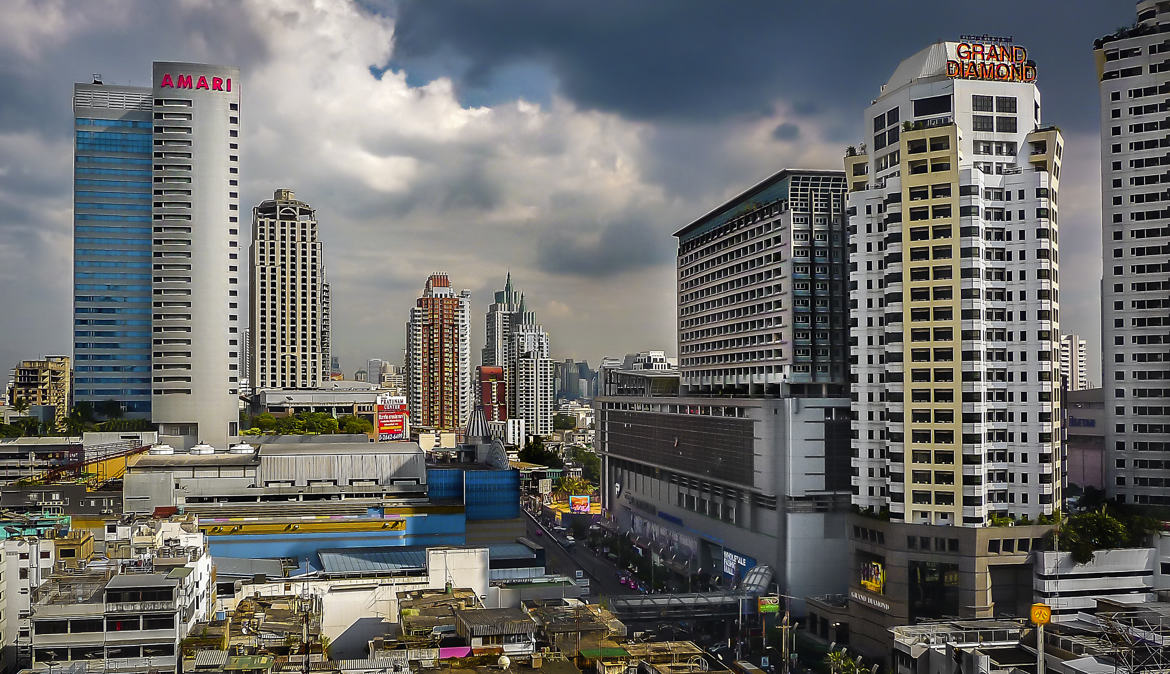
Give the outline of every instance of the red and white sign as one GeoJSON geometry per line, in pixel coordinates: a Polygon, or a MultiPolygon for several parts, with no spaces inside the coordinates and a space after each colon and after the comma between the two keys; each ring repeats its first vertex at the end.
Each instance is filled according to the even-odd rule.
{"type": "Polygon", "coordinates": [[[211,77],[199,76],[196,80],[193,75],[164,73],[159,84],[159,88],[194,89],[200,89],[231,92],[232,88],[232,78],[211,77]]]}
{"type": "Polygon", "coordinates": [[[380,396],[377,401],[376,422],[376,427],[378,435],[378,441],[388,441],[405,440],[407,436],[407,423],[408,411],[405,397],[397,396],[380,396]]]}

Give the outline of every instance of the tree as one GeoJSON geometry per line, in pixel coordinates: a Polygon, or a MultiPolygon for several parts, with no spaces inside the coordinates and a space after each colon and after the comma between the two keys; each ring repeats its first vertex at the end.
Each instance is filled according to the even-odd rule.
{"type": "Polygon", "coordinates": [[[94,407],[94,411],[107,419],[116,419],[123,417],[123,410],[120,402],[111,399],[98,402],[94,407]]]}
{"type": "Polygon", "coordinates": [[[1099,510],[1073,515],[1066,518],[1058,528],[1060,548],[1071,553],[1073,559],[1078,565],[1091,561],[1096,550],[1124,547],[1130,539],[1130,533],[1124,523],[1106,512],[1105,506],[1099,510]]]}
{"type": "Polygon", "coordinates": [[[574,430],[576,427],[576,419],[573,415],[561,414],[559,413],[554,415],[553,422],[553,430],[574,430]]]}
{"type": "Polygon", "coordinates": [[[265,412],[253,417],[251,425],[257,428],[262,432],[270,432],[275,429],[277,420],[271,413],[265,412]]]}
{"type": "Polygon", "coordinates": [[[597,483],[600,481],[600,458],[594,452],[582,447],[575,447],[571,449],[573,461],[581,465],[583,477],[590,482],[597,483]]]}
{"type": "Polygon", "coordinates": [[[30,408],[30,404],[28,400],[24,398],[18,398],[13,401],[12,406],[13,410],[18,414],[23,415],[27,413],[30,408]]]}
{"type": "Polygon", "coordinates": [[[519,453],[519,459],[523,462],[537,464],[555,468],[559,468],[563,467],[563,461],[555,453],[544,448],[543,439],[539,436],[533,436],[526,443],[519,453]]]}
{"type": "Polygon", "coordinates": [[[373,431],[373,425],[369,420],[353,415],[344,415],[336,419],[341,433],[352,434],[366,434],[373,431]]]}

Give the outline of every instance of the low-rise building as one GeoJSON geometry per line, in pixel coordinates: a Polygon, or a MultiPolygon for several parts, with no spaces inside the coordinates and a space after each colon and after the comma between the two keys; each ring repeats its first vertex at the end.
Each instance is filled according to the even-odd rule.
{"type": "Polygon", "coordinates": [[[521,608],[480,608],[455,610],[456,634],[465,639],[473,655],[482,655],[531,656],[535,651],[536,622],[521,608]]]}
{"type": "Polygon", "coordinates": [[[177,672],[178,645],[196,623],[207,618],[212,604],[212,566],[203,535],[198,531],[192,516],[141,520],[128,524],[125,538],[107,549],[109,558],[58,570],[42,582],[32,593],[30,610],[32,670],[45,671],[51,667],[70,667],[70,663],[103,661],[105,672],[157,671],[177,672]]]}

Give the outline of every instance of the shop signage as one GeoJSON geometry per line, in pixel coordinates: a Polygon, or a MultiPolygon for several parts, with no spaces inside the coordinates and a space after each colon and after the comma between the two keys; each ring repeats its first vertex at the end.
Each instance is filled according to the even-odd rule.
{"type": "Polygon", "coordinates": [[[946,74],[953,79],[964,79],[1030,83],[1036,81],[1036,67],[1029,64],[1026,48],[1020,46],[990,42],[958,42],[954,49],[953,58],[948,59],[946,65],[946,74]]]}
{"type": "Polygon", "coordinates": [[[766,613],[779,614],[779,609],[780,601],[778,596],[762,596],[758,598],[758,612],[762,614],[766,613]]]}
{"type": "Polygon", "coordinates": [[[850,588],[849,594],[850,598],[866,605],[887,612],[891,609],[890,604],[867,594],[850,588]]]}
{"type": "Polygon", "coordinates": [[[1033,624],[1040,625],[1048,624],[1051,620],[1052,610],[1050,606],[1042,603],[1036,603],[1031,606],[1030,617],[1033,624]]]}
{"type": "Polygon", "coordinates": [[[211,77],[209,80],[206,76],[200,76],[196,79],[191,75],[164,73],[159,84],[159,88],[194,89],[200,89],[231,92],[232,88],[232,78],[211,77]]]}

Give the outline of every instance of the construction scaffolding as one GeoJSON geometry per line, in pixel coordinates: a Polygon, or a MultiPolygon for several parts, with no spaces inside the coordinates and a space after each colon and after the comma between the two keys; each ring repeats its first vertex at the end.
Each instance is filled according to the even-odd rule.
{"type": "Polygon", "coordinates": [[[1102,630],[1102,635],[1109,644],[1104,653],[1115,662],[1115,674],[1158,674],[1170,671],[1170,607],[1159,604],[1114,610],[1099,610],[1096,616],[1102,630]]]}

